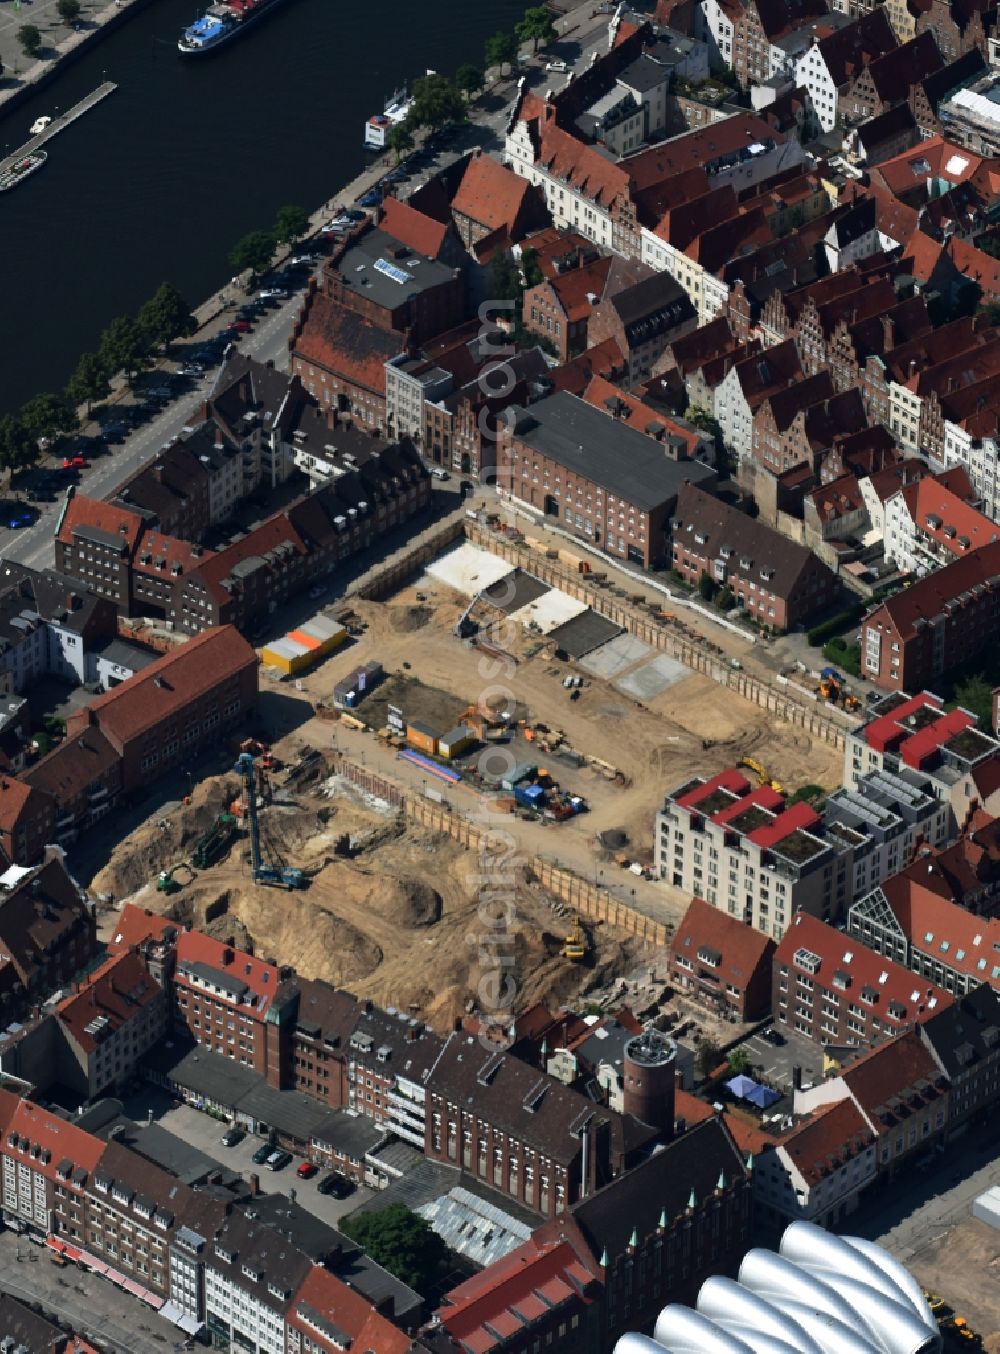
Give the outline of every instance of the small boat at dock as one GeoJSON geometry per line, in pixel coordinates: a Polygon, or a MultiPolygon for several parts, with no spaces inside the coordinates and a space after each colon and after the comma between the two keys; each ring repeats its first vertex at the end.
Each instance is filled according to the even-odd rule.
{"type": "Polygon", "coordinates": [[[44,165],[47,160],[47,153],[42,150],[37,150],[11,164],[0,173],[0,192],[5,192],[19,185],[25,179],[44,165]]]}

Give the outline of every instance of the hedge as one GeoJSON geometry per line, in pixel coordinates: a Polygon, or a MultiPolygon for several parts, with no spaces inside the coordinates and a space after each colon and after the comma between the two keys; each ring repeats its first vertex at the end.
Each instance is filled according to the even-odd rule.
{"type": "Polygon", "coordinates": [[[868,609],[866,603],[860,601],[848,609],[833,616],[808,631],[807,638],[810,646],[817,647],[835,636],[848,627],[858,622],[864,615],[868,609]]]}

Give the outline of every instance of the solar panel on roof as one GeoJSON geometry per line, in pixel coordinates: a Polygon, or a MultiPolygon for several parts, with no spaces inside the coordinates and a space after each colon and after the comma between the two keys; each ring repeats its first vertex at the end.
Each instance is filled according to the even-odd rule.
{"type": "Polygon", "coordinates": [[[403,269],[395,265],[384,259],[380,258],[375,260],[373,265],[375,269],[392,280],[400,284],[405,284],[411,281],[410,275],[403,269]]]}

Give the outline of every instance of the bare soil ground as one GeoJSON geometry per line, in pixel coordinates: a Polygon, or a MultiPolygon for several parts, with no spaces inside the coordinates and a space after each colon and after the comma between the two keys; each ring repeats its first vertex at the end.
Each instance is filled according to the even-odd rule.
{"type": "MultiPolygon", "coordinates": [[[[191,804],[148,823],[120,844],[91,887],[119,902],[125,898],[206,928],[381,1003],[417,1012],[443,1030],[473,1002],[484,966],[474,880],[475,859],[456,844],[415,829],[343,785],[326,794],[318,781],[284,791],[282,774],[273,778],[278,800],[263,811],[262,828],[267,852],[308,871],[310,884],[301,894],[269,889],[251,881],[246,837],[239,837],[226,857],[171,896],[155,891],[158,872],[189,856],[195,841],[240,793],[236,776],[222,776],[198,786],[191,804]],[[345,837],[353,846],[349,857],[340,853],[345,837]]],[[[262,674],[262,718],[283,707],[273,718],[274,750],[294,765],[305,741],[322,752],[337,727],[314,718],[310,707],[292,732],[288,702],[330,702],[335,683],[360,662],[380,660],[388,680],[375,696],[379,711],[392,694],[408,713],[448,727],[469,703],[494,708],[508,698],[515,713],[564,731],[568,744],[621,770],[624,786],[553,760],[546,763],[565,787],[587,798],[591,812],[552,828],[546,837],[562,863],[591,879],[603,854],[597,838],[608,829],[626,834],[633,857],[648,858],[654,817],[665,792],[695,774],[710,775],[751,753],[790,790],[806,783],[839,784],[841,755],[697,674],[678,681],[645,707],[601,679],[589,678],[575,703],[561,682],[574,669],[547,656],[536,637],[509,628],[502,645],[519,660],[508,666],[452,635],[467,599],[425,577],[387,602],[351,602],[363,633],[293,685],[262,674]]],[[[607,928],[590,929],[591,961],[576,966],[559,954],[563,938],[576,924],[533,886],[520,884],[510,941],[519,1010],[541,998],[553,1003],[585,998],[656,958],[607,928]]],[[[511,747],[516,756],[540,756],[519,737],[511,747]]],[[[687,900],[668,901],[679,916],[687,900]]]]}
{"type": "Polygon", "coordinates": [[[1000,1233],[976,1219],[969,1217],[937,1237],[907,1262],[907,1266],[924,1289],[941,1297],[982,1337],[987,1348],[1000,1351],[1000,1233]]]}
{"type": "MultiPolygon", "coordinates": [[[[308,889],[292,893],[252,883],[247,838],[241,834],[224,858],[170,896],[155,890],[159,871],[180,860],[238,791],[234,776],[201,787],[192,804],[163,819],[146,824],[120,845],[111,863],[91,882],[93,891],[134,902],[293,965],[304,976],[321,978],[385,1005],[413,1011],[443,1031],[474,1004],[481,976],[499,950],[481,947],[488,929],[477,915],[476,859],[449,839],[406,826],[394,811],[370,802],[337,779],[298,793],[291,804],[272,803],[260,812],[264,849],[304,868],[310,876],[308,889]],[[335,854],[343,837],[351,839],[351,858],[335,854]]],[[[601,927],[590,933],[591,954],[583,965],[566,961],[559,951],[574,922],[534,887],[522,882],[516,893],[513,924],[502,945],[517,987],[517,1010],[539,1000],[570,1001],[607,984],[625,961],[632,967],[647,959],[642,948],[601,927]]]]}

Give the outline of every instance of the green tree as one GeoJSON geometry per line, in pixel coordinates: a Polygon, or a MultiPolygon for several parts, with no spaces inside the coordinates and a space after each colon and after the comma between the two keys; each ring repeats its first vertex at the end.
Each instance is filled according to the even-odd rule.
{"type": "Polygon", "coordinates": [[[719,591],[715,599],[715,604],[720,611],[727,612],[733,609],[736,603],[735,597],[732,591],[727,587],[722,587],[719,591]]]}
{"type": "Polygon", "coordinates": [[[729,1052],[727,1059],[727,1065],[729,1073],[734,1076],[748,1073],[751,1065],[751,1059],[746,1047],[739,1046],[729,1052]]]}
{"type": "Polygon", "coordinates": [[[709,1077],[719,1064],[721,1057],[720,1049],[717,1043],[710,1039],[704,1039],[699,1046],[696,1059],[700,1075],[704,1078],[709,1077]]]}
{"type": "Polygon", "coordinates": [[[64,23],[69,26],[76,22],[80,15],[81,9],[81,5],[80,0],[57,0],[57,11],[64,23]]]}
{"type": "Polygon", "coordinates": [[[380,1210],[359,1214],[343,1219],[339,1225],[346,1234],[363,1247],[373,1260],[409,1286],[422,1293],[427,1289],[448,1254],[444,1242],[425,1220],[400,1202],[380,1210]]]}
{"type": "Polygon", "coordinates": [[[484,80],[482,70],[470,63],[465,63],[458,68],[455,74],[454,81],[456,87],[465,94],[470,97],[483,88],[484,80]]]}
{"type": "Polygon", "coordinates": [[[279,243],[293,244],[304,237],[309,231],[310,220],[308,212],[301,206],[294,204],[289,204],[282,207],[278,212],[275,220],[274,233],[279,243]]]}
{"type": "Polygon", "coordinates": [[[102,333],[99,345],[98,358],[108,373],[124,372],[130,381],[146,365],[148,358],[148,348],[146,339],[136,320],[127,316],[115,318],[102,333]]]}
{"type": "Polygon", "coordinates": [[[397,164],[402,156],[414,148],[414,139],[411,131],[405,121],[392,125],[387,135],[387,145],[394,153],[397,164]]]}
{"type": "Polygon", "coordinates": [[[17,31],[17,37],[25,54],[29,57],[36,57],[42,49],[42,35],[38,28],[31,24],[24,24],[17,31]]]}
{"type": "Polygon", "coordinates": [[[66,397],[76,406],[85,404],[89,416],[92,404],[107,397],[110,392],[110,386],[106,369],[98,356],[93,353],[83,353],[80,358],[76,368],[66,387],[66,397]]]}
{"type": "Polygon", "coordinates": [[[178,290],[170,282],[163,282],[153,297],[142,306],[138,316],[138,326],[152,345],[162,344],[165,352],[169,351],[170,344],[175,338],[192,335],[197,328],[197,323],[188,305],[178,290]]]}
{"type": "Polygon", "coordinates": [[[522,19],[515,27],[516,36],[520,42],[533,41],[533,51],[537,52],[539,44],[547,45],[556,38],[557,34],[550,11],[543,6],[527,8],[522,19]]]}
{"type": "Polygon", "coordinates": [[[486,40],[484,55],[484,63],[487,69],[511,64],[516,61],[518,53],[518,46],[516,38],[510,33],[499,31],[486,40]]]}
{"type": "Polygon", "coordinates": [[[34,397],[23,406],[20,413],[20,421],[31,437],[36,441],[43,438],[50,439],[60,433],[71,431],[79,425],[75,410],[62,394],[44,393],[34,397]]]}
{"type": "Polygon", "coordinates": [[[809,783],[797,790],[787,798],[788,807],[800,802],[806,802],[815,807],[826,797],[826,792],[822,786],[814,783],[809,783]]]}
{"type": "Polygon", "coordinates": [[[8,414],[0,416],[0,466],[8,470],[16,470],[31,465],[38,456],[38,444],[20,418],[8,414]]]}
{"type": "Polygon", "coordinates": [[[716,592],[716,585],[706,571],[702,571],[698,583],[698,592],[702,599],[707,602],[711,602],[716,592]]]}
{"type": "Polygon", "coordinates": [[[229,261],[238,272],[249,270],[254,278],[265,272],[270,265],[277,242],[273,231],[255,230],[247,234],[239,240],[230,252],[229,261]]]}
{"type": "Polygon", "coordinates": [[[520,302],[522,287],[520,271],[510,251],[502,250],[495,254],[490,266],[490,295],[492,299],[520,302]]]}
{"type": "Polygon", "coordinates": [[[532,248],[522,249],[521,264],[526,286],[533,287],[544,281],[544,276],[538,263],[538,251],[532,248]]]}
{"type": "Polygon", "coordinates": [[[954,696],[958,705],[966,709],[977,717],[982,728],[988,731],[992,729],[992,713],[993,707],[991,683],[982,673],[971,675],[955,687],[954,696]]]}
{"type": "Polygon", "coordinates": [[[465,102],[461,93],[445,75],[435,72],[418,78],[414,83],[412,107],[408,118],[417,126],[425,126],[435,129],[450,123],[464,121],[467,117],[465,102]]]}

